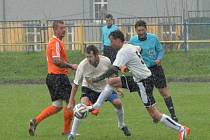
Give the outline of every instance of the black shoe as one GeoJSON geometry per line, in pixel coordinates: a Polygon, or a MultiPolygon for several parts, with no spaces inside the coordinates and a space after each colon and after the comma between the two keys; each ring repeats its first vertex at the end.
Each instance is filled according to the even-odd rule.
{"type": "Polygon", "coordinates": [[[171,116],[171,117],[174,121],[178,122],[178,118],[175,116],[171,116]]]}
{"type": "Polygon", "coordinates": [[[125,126],[122,128],[121,129],[123,132],[125,136],[131,136],[131,132],[129,130],[127,126],[125,126]]]}
{"type": "Polygon", "coordinates": [[[35,136],[35,134],[36,126],[37,126],[35,122],[35,119],[31,119],[33,120],[30,120],[29,125],[29,129],[28,129],[30,137],[31,136],[35,136]]]}

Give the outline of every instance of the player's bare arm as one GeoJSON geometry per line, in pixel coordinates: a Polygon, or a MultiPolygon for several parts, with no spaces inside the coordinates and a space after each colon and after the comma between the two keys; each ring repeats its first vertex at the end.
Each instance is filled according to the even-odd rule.
{"type": "Polygon", "coordinates": [[[71,64],[67,62],[63,62],[60,57],[54,57],[53,59],[53,63],[57,66],[61,68],[71,68],[72,70],[76,70],[78,65],[76,64],[71,64]]]}
{"type": "Polygon", "coordinates": [[[69,110],[73,110],[75,101],[75,96],[77,92],[79,86],[73,83],[72,86],[71,94],[70,95],[69,102],[67,107],[69,110]]]}
{"type": "Polygon", "coordinates": [[[93,84],[95,82],[97,82],[103,80],[106,78],[108,78],[114,74],[117,75],[118,73],[119,68],[115,66],[111,66],[105,73],[97,77],[93,78],[92,79],[93,84]]]}

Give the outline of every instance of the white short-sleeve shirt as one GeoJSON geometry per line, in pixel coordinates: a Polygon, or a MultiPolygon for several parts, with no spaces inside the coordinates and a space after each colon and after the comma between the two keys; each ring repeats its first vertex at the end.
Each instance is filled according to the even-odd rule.
{"type": "Polygon", "coordinates": [[[105,87],[106,85],[106,81],[107,79],[102,80],[98,82],[91,84],[93,85],[88,84],[85,78],[86,77],[90,77],[92,78],[97,77],[103,74],[111,67],[111,63],[109,59],[110,58],[108,58],[104,56],[99,55],[99,63],[97,67],[95,67],[89,63],[87,59],[82,60],[78,66],[75,76],[74,82],[77,86],[78,85],[81,83],[83,84],[81,85],[89,88],[97,92],[101,92],[105,87]]]}
{"type": "Polygon", "coordinates": [[[132,73],[133,77],[136,82],[139,82],[140,80],[148,78],[150,75],[151,77],[151,72],[147,67],[144,62],[141,55],[140,54],[140,48],[139,46],[135,46],[130,44],[124,44],[122,48],[118,51],[116,58],[113,64],[115,66],[119,67],[126,66],[132,73]]]}

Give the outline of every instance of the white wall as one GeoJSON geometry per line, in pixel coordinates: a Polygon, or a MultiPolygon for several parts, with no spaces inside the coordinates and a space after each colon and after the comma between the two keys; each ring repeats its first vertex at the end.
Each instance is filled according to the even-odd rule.
{"type": "MultiPolygon", "coordinates": [[[[93,18],[89,15],[91,15],[90,2],[94,0],[5,0],[6,2],[6,20],[25,20],[30,19],[28,20],[45,19],[54,19],[58,17],[66,19],[73,18],[82,18],[83,8],[83,1],[85,2],[85,18],[93,18]]],[[[197,10],[197,0],[108,0],[109,4],[108,5],[109,13],[111,12],[115,17],[138,16],[159,16],[178,15],[182,15],[183,8],[190,10],[197,10]]],[[[200,10],[205,9],[210,9],[209,4],[210,6],[210,0],[200,0],[200,10]]],[[[4,19],[3,18],[2,11],[2,0],[0,0],[0,20],[4,19]]]]}

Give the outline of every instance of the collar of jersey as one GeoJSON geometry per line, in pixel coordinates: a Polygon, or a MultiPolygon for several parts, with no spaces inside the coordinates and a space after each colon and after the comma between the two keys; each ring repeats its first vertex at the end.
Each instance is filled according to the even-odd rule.
{"type": "Polygon", "coordinates": [[[58,41],[63,42],[61,40],[54,35],[53,34],[53,38],[57,39],[58,41]]]}

